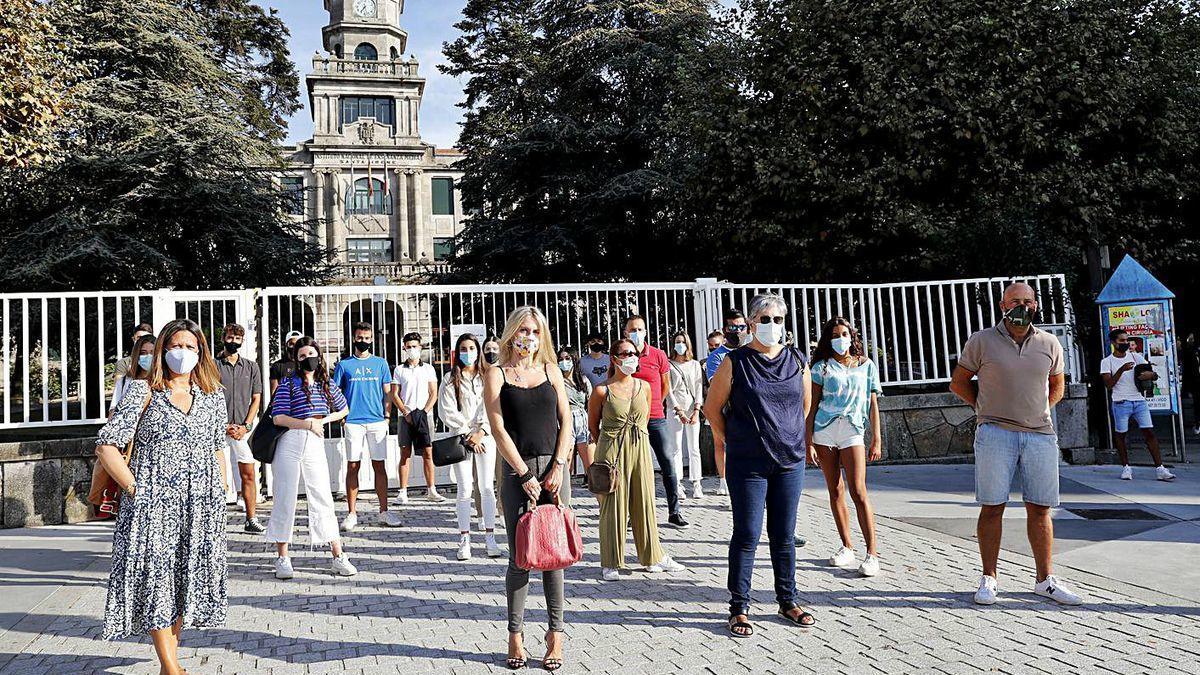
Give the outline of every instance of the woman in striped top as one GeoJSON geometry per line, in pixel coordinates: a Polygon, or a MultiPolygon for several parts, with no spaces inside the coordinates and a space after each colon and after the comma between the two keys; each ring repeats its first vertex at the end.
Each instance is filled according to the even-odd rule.
{"type": "Polygon", "coordinates": [[[294,524],[299,481],[303,477],[308,505],[311,542],[313,546],[329,544],[332,552],[332,571],[341,576],[353,576],[357,571],[342,550],[334,507],[324,445],[325,426],[343,419],[349,412],[343,393],[330,380],[319,345],[312,338],[304,337],[297,342],[294,357],[296,373],[281,381],[272,401],[273,423],[289,429],[278,441],[272,466],[275,505],[266,532],[267,540],[276,544],[278,555],[275,565],[275,576],[280,579],[288,579],[295,575],[287,552],[294,524]]]}

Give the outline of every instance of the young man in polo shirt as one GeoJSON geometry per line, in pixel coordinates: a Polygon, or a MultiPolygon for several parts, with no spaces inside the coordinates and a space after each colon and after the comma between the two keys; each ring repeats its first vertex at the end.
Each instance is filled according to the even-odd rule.
{"type": "Polygon", "coordinates": [[[262,533],[266,528],[256,519],[256,500],[255,461],[248,444],[250,432],[256,419],[261,403],[263,390],[261,373],[255,361],[239,356],[244,339],[245,329],[236,323],[224,326],[223,337],[224,354],[217,362],[227,408],[226,440],[229,460],[236,463],[237,470],[228,485],[239,487],[246,511],[244,531],[251,533],[262,533]]]}
{"type": "Polygon", "coordinates": [[[638,352],[638,368],[633,376],[648,383],[651,393],[651,403],[648,424],[649,439],[662,474],[662,481],[666,491],[669,515],[667,523],[673,527],[683,529],[689,525],[680,512],[678,493],[678,479],[675,475],[671,458],[673,441],[668,432],[663,403],[670,390],[669,374],[670,370],[669,360],[664,351],[648,344],[648,334],[644,318],[634,314],[625,321],[624,334],[634,345],[638,352]]]}
{"type": "Polygon", "coordinates": [[[347,445],[347,463],[346,490],[348,513],[341,525],[342,532],[352,532],[359,521],[356,512],[360,467],[364,456],[369,458],[373,470],[375,491],[379,502],[379,522],[390,527],[401,526],[399,512],[388,510],[388,482],[386,469],[388,430],[391,405],[390,396],[391,376],[387,362],[382,358],[372,354],[374,331],[371,323],[359,322],[353,326],[351,355],[338,361],[331,380],[342,390],[348,404],[349,412],[345,425],[347,445]]]}
{"type": "Polygon", "coordinates": [[[977,425],[974,445],[977,501],[982,505],[977,528],[983,571],[974,602],[988,606],[996,601],[997,567],[1002,531],[1002,520],[1014,473],[1020,470],[1022,491],[1027,517],[1027,531],[1036,565],[1035,593],[1065,605],[1081,605],[1082,598],[1054,576],[1052,565],[1053,526],[1049,509],[1059,504],[1059,449],[1050,409],[1062,399],[1065,387],[1063,350],[1056,337],[1033,326],[1038,304],[1033,287],[1019,282],[1006,287],[1000,306],[1003,319],[995,326],[977,332],[968,338],[952,377],[950,390],[977,411],[977,425]]]}
{"type": "Polygon", "coordinates": [[[1148,403],[1138,386],[1138,381],[1155,381],[1159,376],[1151,370],[1135,376],[1135,367],[1149,363],[1142,355],[1133,350],[1127,332],[1117,328],[1109,333],[1113,353],[1101,361],[1100,371],[1105,385],[1111,395],[1111,409],[1113,417],[1115,434],[1114,439],[1122,466],[1120,478],[1124,480],[1132,480],[1132,469],[1129,464],[1126,436],[1131,418],[1136,421],[1156,467],[1156,479],[1164,481],[1173,480],[1176,476],[1163,466],[1160,449],[1155,433],[1148,403]]]}

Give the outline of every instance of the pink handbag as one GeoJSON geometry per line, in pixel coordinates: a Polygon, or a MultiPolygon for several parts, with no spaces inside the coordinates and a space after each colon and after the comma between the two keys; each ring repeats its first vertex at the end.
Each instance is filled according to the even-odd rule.
{"type": "Polygon", "coordinates": [[[556,493],[553,504],[536,505],[520,517],[517,525],[515,553],[517,566],[527,570],[550,571],[565,569],[582,559],[583,547],[581,532],[573,512],[570,508],[560,504],[556,493]]]}

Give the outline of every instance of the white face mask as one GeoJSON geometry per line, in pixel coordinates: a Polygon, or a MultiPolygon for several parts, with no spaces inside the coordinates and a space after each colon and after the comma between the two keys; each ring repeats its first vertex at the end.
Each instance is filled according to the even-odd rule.
{"type": "Polygon", "coordinates": [[[168,366],[173,373],[180,374],[188,374],[195,368],[199,360],[199,354],[194,351],[182,348],[174,348],[167,352],[165,358],[168,366]]]}
{"type": "Polygon", "coordinates": [[[561,371],[565,373],[570,371],[573,367],[572,361],[564,359],[558,362],[558,367],[559,365],[561,371]]]}
{"type": "Polygon", "coordinates": [[[780,344],[784,329],[783,325],[772,322],[765,324],[759,323],[755,325],[755,330],[754,337],[763,345],[769,347],[780,344]]]}
{"type": "Polygon", "coordinates": [[[420,348],[411,348],[406,350],[406,358],[410,361],[419,361],[421,357],[422,351],[420,348]]]}
{"type": "Polygon", "coordinates": [[[616,363],[618,368],[624,375],[633,375],[638,370],[639,360],[637,356],[631,356],[620,360],[616,363]]]}
{"type": "Polygon", "coordinates": [[[839,337],[831,339],[831,346],[836,353],[840,355],[845,355],[848,351],[851,345],[851,338],[847,336],[845,337],[839,337]]]}
{"type": "Polygon", "coordinates": [[[684,343],[674,343],[674,349],[677,354],[682,356],[686,353],[687,349],[687,345],[684,343]]]}

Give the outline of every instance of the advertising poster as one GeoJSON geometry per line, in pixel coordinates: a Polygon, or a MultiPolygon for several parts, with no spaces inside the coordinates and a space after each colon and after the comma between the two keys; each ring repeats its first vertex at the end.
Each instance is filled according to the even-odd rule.
{"type": "Polygon", "coordinates": [[[1153,393],[1147,400],[1152,412],[1173,413],[1175,397],[1172,393],[1174,365],[1174,351],[1168,343],[1168,327],[1166,323],[1166,306],[1161,301],[1137,304],[1107,306],[1106,311],[1108,330],[1122,329],[1128,333],[1132,351],[1148,361],[1158,375],[1153,393]]]}

